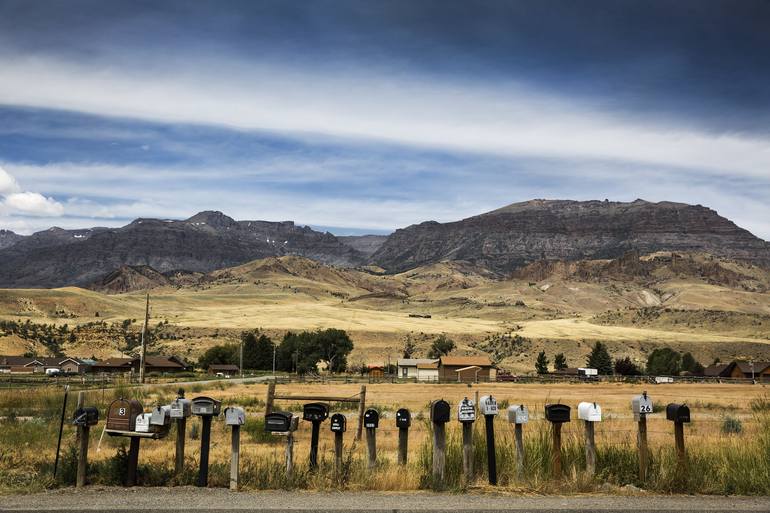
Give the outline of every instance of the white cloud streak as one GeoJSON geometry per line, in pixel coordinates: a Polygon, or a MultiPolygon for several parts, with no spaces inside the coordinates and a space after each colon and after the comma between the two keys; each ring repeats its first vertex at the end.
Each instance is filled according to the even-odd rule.
{"type": "Polygon", "coordinates": [[[3,79],[0,83],[0,103],[71,110],[88,113],[176,123],[195,123],[249,130],[264,130],[311,137],[324,136],[391,142],[400,144],[511,157],[539,157],[620,161],[697,170],[705,173],[767,178],[770,170],[770,139],[732,134],[715,134],[664,124],[655,126],[617,117],[597,107],[576,106],[566,98],[548,95],[514,84],[440,83],[422,78],[375,72],[313,73],[251,63],[229,62],[213,64],[200,63],[194,71],[171,66],[137,69],[88,66],[43,58],[19,58],[0,55],[3,79]]]}
{"type": "Polygon", "coordinates": [[[23,191],[14,177],[0,166],[0,200],[0,221],[5,221],[7,226],[16,225],[6,218],[17,215],[41,217],[56,217],[64,215],[64,207],[54,199],[35,192],[23,191]]]}

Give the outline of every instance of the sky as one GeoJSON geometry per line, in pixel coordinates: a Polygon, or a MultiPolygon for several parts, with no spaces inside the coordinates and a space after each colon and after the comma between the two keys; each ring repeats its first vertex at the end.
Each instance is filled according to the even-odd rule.
{"type": "Polygon", "coordinates": [[[186,219],[201,210],[219,210],[237,219],[292,220],[341,234],[384,233],[425,220],[452,221],[532,198],[673,201],[707,206],[768,241],[770,235],[770,1],[655,0],[483,1],[426,0],[173,1],[0,0],[0,228],[26,234],[51,227],[121,226],[138,217],[186,219]]]}

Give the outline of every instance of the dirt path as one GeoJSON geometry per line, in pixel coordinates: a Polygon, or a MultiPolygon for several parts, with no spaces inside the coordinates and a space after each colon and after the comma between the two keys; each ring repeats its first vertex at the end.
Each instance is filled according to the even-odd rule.
{"type": "Polygon", "coordinates": [[[361,511],[390,513],[403,512],[508,512],[512,511],[559,512],[706,512],[770,512],[770,498],[762,497],[658,496],[653,495],[548,497],[482,494],[387,493],[331,492],[320,493],[273,491],[269,492],[235,493],[223,489],[167,488],[89,488],[82,492],[72,489],[29,495],[0,497],[0,511],[110,511],[222,511],[299,512],[328,513],[361,511]]]}

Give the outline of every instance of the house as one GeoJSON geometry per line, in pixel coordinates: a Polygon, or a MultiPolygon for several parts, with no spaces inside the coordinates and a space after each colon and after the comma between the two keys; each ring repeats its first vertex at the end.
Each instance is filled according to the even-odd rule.
{"type": "MultiPolygon", "coordinates": [[[[423,366],[423,370],[428,370],[428,366],[434,365],[437,372],[439,359],[397,359],[398,377],[404,379],[419,379],[419,373],[418,366],[423,366]]],[[[438,379],[437,374],[435,379],[438,379]]]]}
{"type": "Polygon", "coordinates": [[[439,378],[439,363],[440,362],[436,361],[431,363],[421,363],[417,364],[417,381],[429,381],[438,382],[439,378]]]}
{"type": "Polygon", "coordinates": [[[438,372],[440,381],[474,382],[496,380],[496,370],[488,356],[472,356],[460,357],[442,356],[439,361],[438,372]]]}
{"type": "MultiPolygon", "coordinates": [[[[145,373],[161,373],[180,372],[189,370],[190,366],[185,361],[178,357],[174,356],[147,356],[145,360],[145,373]]],[[[105,360],[97,362],[92,366],[92,371],[109,373],[116,372],[139,372],[140,358],[109,358],[105,360]]]]}
{"type": "Polygon", "coordinates": [[[54,369],[63,373],[80,374],[90,371],[90,366],[85,361],[73,358],[61,356],[57,357],[34,357],[12,356],[0,356],[0,373],[46,373],[47,370],[54,369]]]}
{"type": "Polygon", "coordinates": [[[770,362],[759,362],[737,361],[738,360],[725,364],[715,364],[708,367],[704,370],[704,375],[707,377],[754,379],[762,381],[770,381],[770,362]]]}
{"type": "Polygon", "coordinates": [[[367,364],[367,370],[369,377],[374,378],[380,378],[384,377],[384,366],[376,364],[367,364]]]}
{"type": "Polygon", "coordinates": [[[240,369],[237,365],[231,364],[210,364],[207,371],[211,374],[218,374],[220,373],[228,376],[240,373],[240,369]]]}

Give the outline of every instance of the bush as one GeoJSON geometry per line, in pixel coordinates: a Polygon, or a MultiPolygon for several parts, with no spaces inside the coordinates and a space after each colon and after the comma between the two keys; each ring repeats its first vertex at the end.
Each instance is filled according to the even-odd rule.
{"type": "Polygon", "coordinates": [[[742,431],[742,424],[740,420],[732,416],[727,416],[724,420],[722,426],[722,432],[726,434],[740,434],[742,431]]]}

